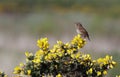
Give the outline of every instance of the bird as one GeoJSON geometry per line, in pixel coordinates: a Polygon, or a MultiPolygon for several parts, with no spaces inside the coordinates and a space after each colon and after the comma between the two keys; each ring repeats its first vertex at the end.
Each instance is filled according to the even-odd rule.
{"type": "Polygon", "coordinates": [[[82,37],[85,38],[86,38],[90,41],[89,35],[87,31],[82,25],[80,22],[76,22],[78,23],[75,23],[76,30],[79,35],[80,33],[82,37]]]}

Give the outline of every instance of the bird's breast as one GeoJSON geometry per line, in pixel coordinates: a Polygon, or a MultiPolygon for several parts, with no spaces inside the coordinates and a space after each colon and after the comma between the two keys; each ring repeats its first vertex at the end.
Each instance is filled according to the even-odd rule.
{"type": "Polygon", "coordinates": [[[76,32],[80,34],[81,32],[80,33],[79,29],[76,29],[76,32]]]}

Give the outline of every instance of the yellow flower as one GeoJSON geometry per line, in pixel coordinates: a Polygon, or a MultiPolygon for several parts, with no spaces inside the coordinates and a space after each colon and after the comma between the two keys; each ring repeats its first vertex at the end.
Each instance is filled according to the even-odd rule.
{"type": "Polygon", "coordinates": [[[108,61],[108,60],[112,60],[112,56],[106,55],[105,59],[108,61]]]}
{"type": "Polygon", "coordinates": [[[97,76],[100,76],[101,74],[101,72],[99,70],[97,73],[97,76]]]}
{"type": "Polygon", "coordinates": [[[96,60],[91,61],[94,63],[96,63],[96,60]]]}
{"type": "Polygon", "coordinates": [[[64,46],[64,48],[70,48],[70,46],[71,48],[70,43],[66,43],[64,46]]]}
{"type": "Polygon", "coordinates": [[[71,42],[72,44],[78,47],[78,49],[82,48],[85,44],[85,40],[81,38],[80,34],[77,34],[79,35],[75,36],[71,42]]]}
{"type": "Polygon", "coordinates": [[[57,44],[61,46],[63,45],[63,42],[61,41],[57,41],[57,44]]]}
{"type": "Polygon", "coordinates": [[[44,59],[47,60],[48,60],[48,56],[46,55],[44,59]]]}
{"type": "Polygon", "coordinates": [[[17,65],[14,69],[14,73],[13,71],[14,74],[19,74],[21,72],[21,68],[18,66],[17,65]]]}
{"type": "Polygon", "coordinates": [[[72,49],[68,49],[67,52],[68,54],[72,54],[73,52],[73,50],[72,49]]]}
{"type": "Polygon", "coordinates": [[[100,58],[98,59],[97,60],[98,64],[99,63],[103,62],[103,60],[104,59],[100,58]]]}
{"type": "Polygon", "coordinates": [[[47,61],[48,61],[52,60],[55,56],[55,54],[53,58],[53,54],[51,53],[50,53],[46,55],[44,59],[47,61]]]}
{"type": "Polygon", "coordinates": [[[93,70],[91,67],[87,72],[87,74],[92,74],[93,70]]]}
{"type": "Polygon", "coordinates": [[[112,64],[115,65],[116,65],[116,62],[112,61],[112,64]]]}
{"type": "Polygon", "coordinates": [[[106,69],[105,71],[104,69],[103,74],[106,75],[107,73],[106,69]]]}
{"type": "Polygon", "coordinates": [[[55,77],[63,77],[61,76],[63,75],[59,74],[55,77]]]}
{"type": "Polygon", "coordinates": [[[31,74],[31,70],[27,70],[27,74],[30,75],[31,74]]]}
{"type": "Polygon", "coordinates": [[[74,60],[75,57],[75,54],[71,54],[71,56],[74,60]]]}
{"type": "Polygon", "coordinates": [[[57,49],[56,48],[56,52],[63,52],[64,54],[64,50],[61,48],[57,49]]]}
{"type": "Polygon", "coordinates": [[[56,58],[58,56],[54,53],[52,53],[53,58],[56,58]]]}
{"type": "Polygon", "coordinates": [[[111,63],[109,67],[112,68],[113,68],[113,65],[111,63]]]}
{"type": "Polygon", "coordinates": [[[20,70],[22,69],[18,66],[17,66],[13,69],[16,71],[20,70]]]}
{"type": "Polygon", "coordinates": [[[35,59],[31,61],[35,62],[33,63],[40,63],[42,61],[38,58],[35,59]]]}
{"type": "Polygon", "coordinates": [[[59,45],[55,44],[53,47],[53,49],[57,50],[55,49],[60,48],[59,45]]]}
{"type": "Polygon", "coordinates": [[[91,60],[91,56],[88,54],[83,54],[82,57],[84,60],[91,60]]]}
{"type": "Polygon", "coordinates": [[[48,54],[48,58],[50,61],[53,57],[51,53],[48,54]]]}
{"type": "Polygon", "coordinates": [[[50,50],[51,53],[55,53],[56,51],[56,49],[54,48],[50,50]]]}
{"type": "Polygon", "coordinates": [[[38,50],[35,54],[36,56],[40,56],[44,55],[44,51],[42,50],[38,50]]]}
{"type": "Polygon", "coordinates": [[[63,54],[62,52],[58,52],[57,54],[60,58],[61,56],[62,58],[63,54]]]}
{"type": "Polygon", "coordinates": [[[80,52],[78,52],[75,57],[76,57],[76,59],[80,58],[80,52]]]}
{"type": "Polygon", "coordinates": [[[37,41],[37,46],[42,49],[45,50],[47,50],[49,47],[48,39],[46,38],[42,38],[37,41]]]}
{"type": "Polygon", "coordinates": [[[20,63],[20,67],[24,67],[25,66],[24,63],[20,63]]]}
{"type": "Polygon", "coordinates": [[[32,55],[34,54],[27,52],[25,52],[26,57],[34,56],[32,55]]]}
{"type": "Polygon", "coordinates": [[[29,52],[25,52],[26,57],[29,57],[29,52]]]}

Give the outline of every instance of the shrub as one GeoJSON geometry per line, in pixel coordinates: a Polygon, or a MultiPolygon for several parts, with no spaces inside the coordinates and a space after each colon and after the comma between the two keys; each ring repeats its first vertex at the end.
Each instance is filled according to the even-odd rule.
{"type": "Polygon", "coordinates": [[[37,45],[39,48],[39,50],[34,54],[29,52],[25,52],[26,58],[26,63],[20,63],[20,65],[15,67],[13,73],[18,75],[18,77],[25,76],[25,75],[33,77],[41,77],[48,76],[61,77],[65,76],[66,77],[101,77],[107,74],[108,70],[113,68],[116,64],[116,62],[112,60],[112,56],[107,55],[103,58],[100,58],[96,60],[93,60],[90,55],[91,54],[85,54],[79,50],[82,48],[83,48],[86,43],[85,39],[81,38],[81,37],[78,33],[78,35],[74,37],[71,41],[67,43],[63,43],[62,41],[57,41],[57,45],[56,43],[50,50],[48,40],[47,38],[42,38],[37,41],[37,45]]]}

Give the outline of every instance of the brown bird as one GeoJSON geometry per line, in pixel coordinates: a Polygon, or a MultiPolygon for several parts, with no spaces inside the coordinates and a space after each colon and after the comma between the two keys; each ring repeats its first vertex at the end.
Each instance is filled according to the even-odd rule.
{"type": "Polygon", "coordinates": [[[79,23],[75,23],[75,25],[77,33],[82,34],[80,35],[84,38],[88,38],[89,42],[90,40],[89,35],[85,28],[83,27],[81,23],[77,22],[79,23]]]}

